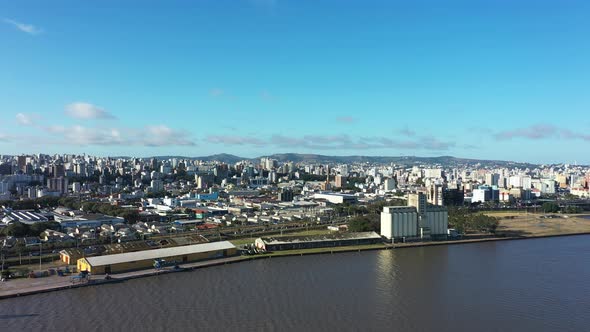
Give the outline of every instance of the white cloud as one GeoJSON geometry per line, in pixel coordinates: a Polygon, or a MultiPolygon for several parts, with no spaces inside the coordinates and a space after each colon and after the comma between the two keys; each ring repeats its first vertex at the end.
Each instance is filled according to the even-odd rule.
{"type": "Polygon", "coordinates": [[[171,145],[178,146],[193,146],[197,145],[194,142],[187,138],[188,134],[183,131],[175,130],[163,125],[158,125],[156,126],[147,126],[145,131],[148,135],[142,135],[138,143],[141,145],[150,146],[167,146],[171,145]]]}
{"type": "Polygon", "coordinates": [[[11,141],[11,137],[5,134],[0,133],[0,142],[9,142],[11,141]]]}
{"type": "Polygon", "coordinates": [[[101,128],[87,127],[79,125],[75,125],[70,127],[58,126],[46,127],[47,132],[53,135],[55,139],[51,144],[77,145],[81,146],[96,145],[100,145],[104,146],[126,144],[130,143],[119,135],[114,134],[114,130],[105,128],[101,128]]]}
{"type": "Polygon", "coordinates": [[[398,129],[398,133],[404,136],[411,137],[417,136],[415,131],[410,129],[407,126],[403,128],[399,130],[398,129]]]}
{"type": "Polygon", "coordinates": [[[590,135],[585,133],[575,132],[569,129],[559,127],[549,124],[538,124],[527,127],[513,129],[499,132],[493,135],[496,140],[510,140],[516,138],[521,138],[535,140],[555,138],[568,139],[578,139],[586,141],[590,141],[590,135]]]}
{"type": "Polygon", "coordinates": [[[336,118],[336,121],[340,123],[354,123],[358,120],[356,118],[349,116],[341,116],[336,118]]]}
{"type": "Polygon", "coordinates": [[[75,102],[70,104],[66,105],[66,114],[73,118],[80,119],[115,119],[115,117],[107,111],[99,107],[89,103],[83,102],[75,102]]]}
{"type": "Polygon", "coordinates": [[[234,145],[250,145],[260,146],[268,144],[264,141],[254,137],[244,136],[218,135],[210,135],[212,136],[207,136],[205,140],[209,143],[217,144],[234,145]]]}
{"type": "Polygon", "coordinates": [[[247,145],[259,147],[264,147],[273,146],[283,148],[298,149],[303,148],[309,150],[357,150],[380,149],[399,149],[432,150],[436,151],[447,150],[455,145],[455,143],[441,141],[431,137],[421,137],[411,140],[400,141],[385,137],[367,137],[353,138],[347,135],[306,135],[302,137],[291,137],[279,134],[275,134],[267,138],[258,138],[251,136],[209,136],[205,139],[208,143],[228,145],[247,145]]]}
{"type": "Polygon", "coordinates": [[[215,97],[220,97],[224,95],[225,93],[225,91],[223,89],[219,88],[214,88],[209,91],[210,96],[215,97]]]}
{"type": "Polygon", "coordinates": [[[37,114],[31,114],[20,113],[16,114],[16,120],[19,125],[26,126],[34,126],[40,118],[41,117],[37,114]]]}
{"type": "Polygon", "coordinates": [[[27,33],[31,35],[35,35],[39,34],[43,32],[42,29],[38,28],[31,24],[27,24],[15,21],[15,20],[5,18],[3,21],[4,22],[13,26],[19,30],[23,32],[27,33]]]}
{"type": "Polygon", "coordinates": [[[188,138],[188,134],[182,131],[172,129],[163,125],[147,126],[140,130],[131,128],[103,128],[75,125],[70,127],[60,126],[53,126],[45,127],[45,132],[51,136],[51,140],[43,139],[44,142],[54,144],[87,146],[91,145],[104,146],[113,146],[117,145],[130,146],[195,146],[196,144],[188,138]]]}

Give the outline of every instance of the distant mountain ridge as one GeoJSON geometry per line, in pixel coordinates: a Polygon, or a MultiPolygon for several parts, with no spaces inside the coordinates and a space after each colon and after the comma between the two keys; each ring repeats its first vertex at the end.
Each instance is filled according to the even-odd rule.
{"type": "Polygon", "coordinates": [[[273,154],[266,157],[276,159],[281,162],[291,161],[296,162],[340,163],[361,163],[365,162],[372,163],[382,163],[380,164],[394,163],[400,165],[436,164],[447,166],[473,164],[506,166],[519,167],[533,167],[537,164],[508,161],[496,160],[484,160],[464,158],[458,158],[450,156],[427,157],[407,156],[362,156],[358,155],[346,156],[331,156],[312,154],[304,154],[287,153],[283,154],[273,154]]]}
{"type": "Polygon", "coordinates": [[[384,164],[393,163],[401,165],[437,164],[443,166],[468,165],[480,164],[483,166],[504,166],[525,168],[538,166],[538,164],[508,161],[498,160],[483,160],[467,158],[460,158],[449,156],[426,157],[410,156],[362,156],[358,155],[346,156],[331,156],[315,154],[284,153],[267,155],[254,158],[250,158],[240,157],[235,155],[222,153],[213,155],[198,157],[176,156],[156,156],[151,158],[163,160],[175,158],[184,159],[210,161],[217,161],[231,164],[246,160],[259,160],[266,157],[278,160],[280,162],[286,162],[291,161],[297,163],[305,162],[310,163],[379,163],[384,164]]]}

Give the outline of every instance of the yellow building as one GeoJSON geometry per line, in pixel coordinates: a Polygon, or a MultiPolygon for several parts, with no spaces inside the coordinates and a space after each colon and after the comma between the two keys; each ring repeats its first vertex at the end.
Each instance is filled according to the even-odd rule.
{"type": "Polygon", "coordinates": [[[136,270],[153,268],[154,260],[159,259],[169,262],[175,262],[180,264],[215,258],[227,257],[235,255],[237,251],[235,246],[227,241],[216,242],[160,249],[147,250],[127,253],[99,256],[82,258],[77,261],[77,267],[79,271],[87,271],[93,274],[118,273],[136,270]]]}

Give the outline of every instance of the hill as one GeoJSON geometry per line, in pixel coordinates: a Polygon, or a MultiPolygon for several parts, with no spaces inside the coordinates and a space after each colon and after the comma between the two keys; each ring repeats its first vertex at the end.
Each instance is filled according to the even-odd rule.
{"type": "Polygon", "coordinates": [[[176,156],[155,156],[154,158],[162,160],[175,158],[182,159],[209,161],[217,161],[232,164],[245,160],[250,160],[255,161],[265,157],[275,159],[280,162],[311,163],[331,164],[352,163],[387,164],[393,163],[399,165],[411,166],[416,165],[437,165],[444,166],[479,165],[485,167],[490,167],[497,166],[504,167],[533,168],[539,165],[535,164],[500,160],[484,160],[465,158],[459,158],[451,156],[424,157],[414,156],[363,156],[359,155],[345,156],[333,156],[314,154],[284,153],[282,154],[274,154],[252,158],[241,157],[230,154],[218,154],[207,156],[196,157],[176,156]]]}

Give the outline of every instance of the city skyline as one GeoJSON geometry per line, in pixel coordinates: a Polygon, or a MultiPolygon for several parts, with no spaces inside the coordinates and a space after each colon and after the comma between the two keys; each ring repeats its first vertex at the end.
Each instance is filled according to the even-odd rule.
{"type": "Polygon", "coordinates": [[[498,2],[474,1],[453,1],[443,5],[430,1],[418,4],[370,2],[356,3],[269,0],[201,1],[191,4],[176,2],[174,6],[151,3],[138,11],[134,2],[93,5],[62,1],[50,4],[32,0],[27,7],[12,2],[0,5],[0,38],[6,46],[0,66],[0,106],[4,126],[0,127],[0,153],[85,153],[96,155],[156,156],[161,155],[204,156],[221,152],[250,158],[284,152],[336,155],[399,156],[442,156],[541,163],[590,163],[590,159],[581,153],[590,141],[590,120],[586,120],[590,100],[584,90],[588,82],[590,48],[582,42],[590,27],[583,14],[590,4],[578,0],[558,4],[547,1],[498,2]]]}

